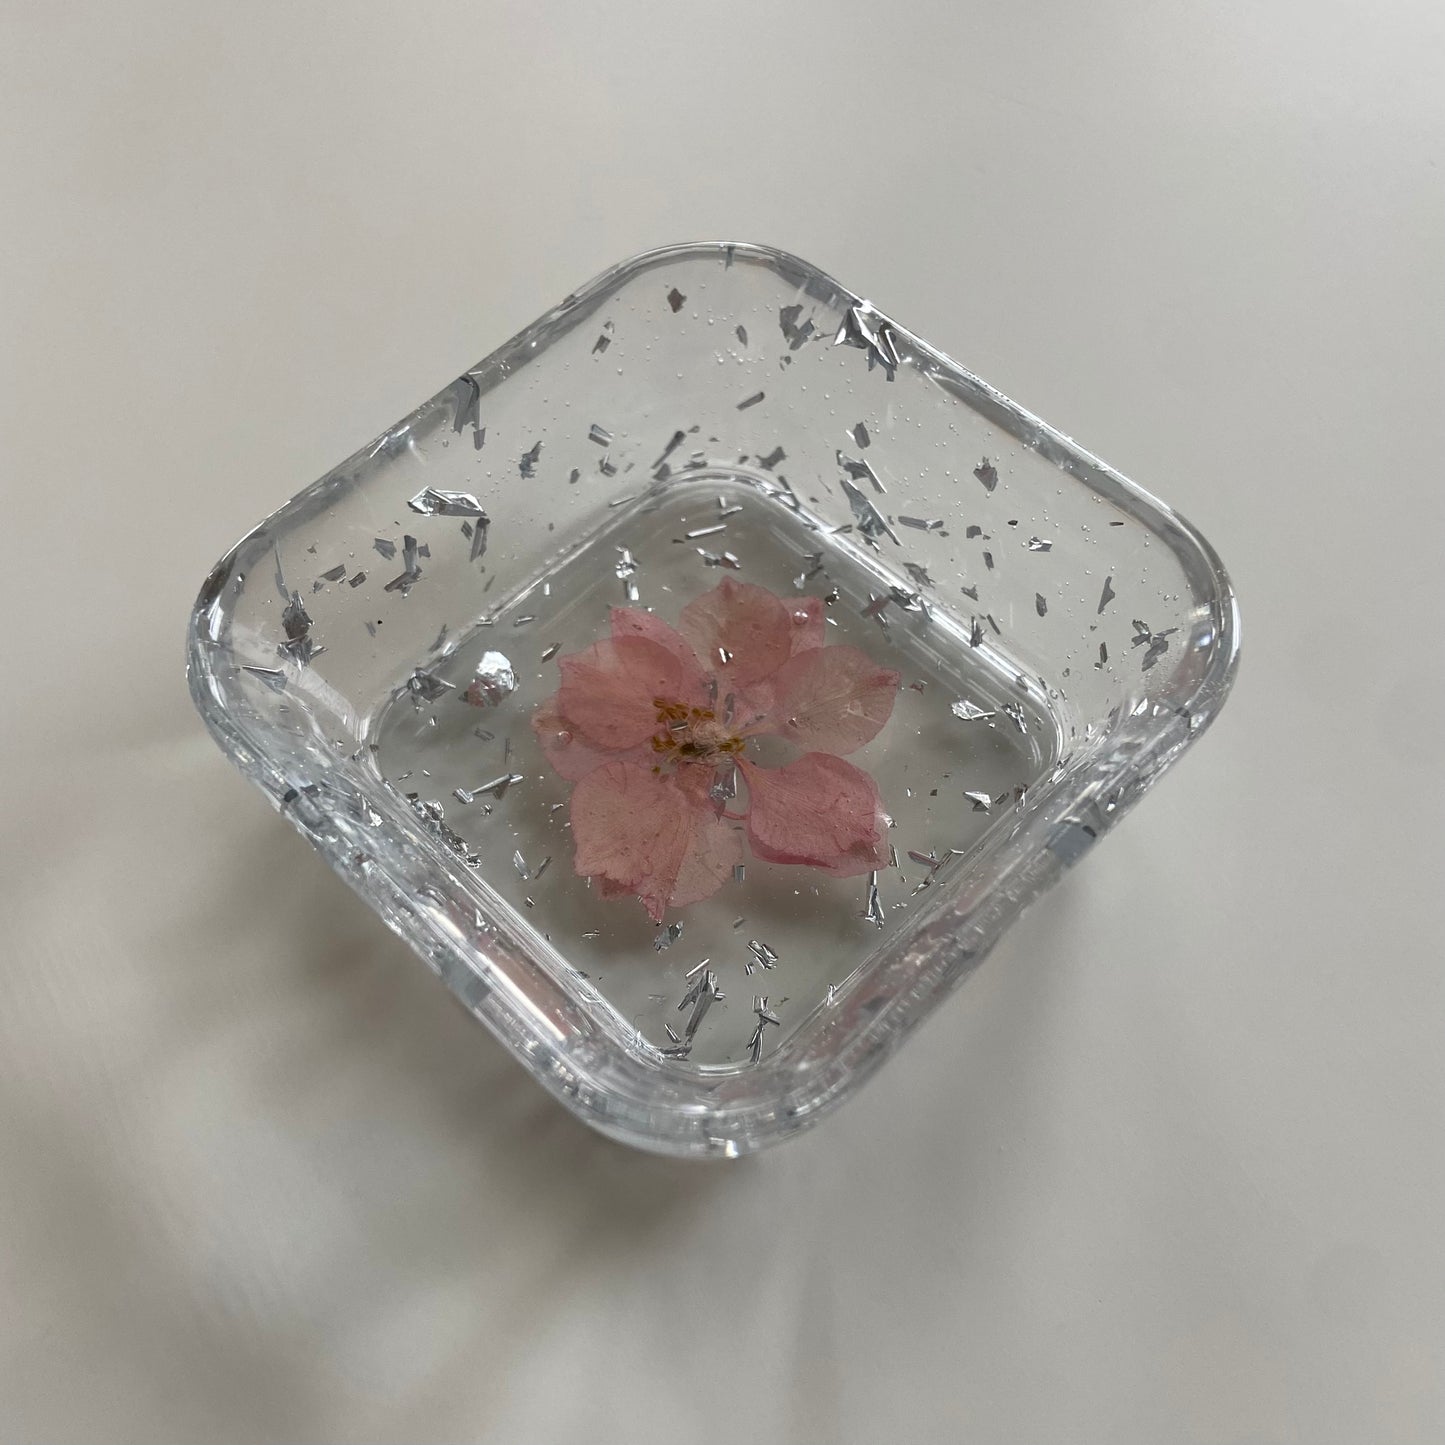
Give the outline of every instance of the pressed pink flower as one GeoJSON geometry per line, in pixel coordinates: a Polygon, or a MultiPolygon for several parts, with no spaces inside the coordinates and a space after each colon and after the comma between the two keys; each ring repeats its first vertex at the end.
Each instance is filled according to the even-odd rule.
{"type": "Polygon", "coordinates": [[[558,660],[562,686],[535,713],[531,723],[550,765],[574,786],[571,803],[576,873],[593,879],[601,897],[639,897],[652,919],[712,895],[744,858],[743,827],[753,854],[764,861],[812,866],[841,877],[862,874],[884,865],[886,821],[876,785],[868,774],[840,757],[865,745],[887,724],[900,678],[849,645],[824,646],[823,605],[817,597],[785,602],[763,587],[726,580],[684,607],[676,629],[641,609],[613,608],[610,637],[558,660]],[[763,768],[746,756],[750,738],[779,735],[807,751],[784,767],[763,768]],[[714,794],[715,781],[736,764],[747,789],[745,811],[732,814],[714,794]]]}

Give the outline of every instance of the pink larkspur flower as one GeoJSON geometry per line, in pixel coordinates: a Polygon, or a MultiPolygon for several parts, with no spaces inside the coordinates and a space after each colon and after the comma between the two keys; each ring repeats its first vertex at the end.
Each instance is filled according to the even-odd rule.
{"type": "Polygon", "coordinates": [[[638,897],[653,919],[713,895],[744,858],[743,834],[757,859],[819,868],[835,876],[858,876],[885,865],[886,820],[876,785],[867,773],[843,759],[876,736],[891,716],[900,677],[849,645],[824,646],[823,602],[811,597],[785,602],[763,587],[726,580],[684,607],[676,629],[642,609],[613,608],[609,637],[558,660],[562,686],[533,714],[532,727],[553,769],[574,785],[570,806],[576,873],[592,879],[603,898],[638,897]],[[783,767],[763,768],[747,756],[752,738],[778,735],[805,750],[783,767]],[[714,786],[735,765],[747,788],[745,811],[728,813],[714,786]]]}

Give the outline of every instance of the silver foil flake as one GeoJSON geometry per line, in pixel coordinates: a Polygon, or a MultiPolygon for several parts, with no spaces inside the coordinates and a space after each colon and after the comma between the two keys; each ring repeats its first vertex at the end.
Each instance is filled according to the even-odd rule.
{"type": "Polygon", "coordinates": [[[905,569],[913,580],[921,586],[926,586],[930,587],[934,585],[933,581],[926,568],[920,564],[910,561],[904,563],[905,569]]]}
{"type": "Polygon", "coordinates": [[[524,781],[523,775],[518,773],[506,773],[472,790],[475,795],[489,794],[499,801],[504,798],[508,790],[513,786],[524,781]]]}
{"type": "Polygon", "coordinates": [[[621,580],[625,580],[635,574],[638,569],[638,564],[627,546],[618,546],[616,550],[620,556],[615,566],[615,574],[621,580]]]}
{"type": "Polygon", "coordinates": [[[471,375],[463,375],[454,382],[452,388],[456,396],[456,403],[453,421],[453,432],[460,434],[469,421],[474,428],[479,424],[480,389],[476,380],[471,375]]]}
{"type": "Polygon", "coordinates": [[[969,722],[987,719],[996,716],[995,711],[982,709],[973,703],[965,699],[961,699],[951,704],[950,710],[953,716],[959,720],[969,722]]]}
{"type": "Polygon", "coordinates": [[[654,470],[662,466],[676,449],[683,444],[686,439],[686,432],[682,430],[676,430],[658,458],[653,464],[654,470]]]}
{"type": "Polygon", "coordinates": [[[994,466],[986,456],[974,470],[974,475],[982,484],[987,492],[992,493],[998,484],[998,473],[994,466]]]}
{"type": "Polygon", "coordinates": [[[924,519],[901,515],[897,518],[900,524],[914,529],[928,531],[941,530],[945,524],[943,519],[924,519]]]}
{"type": "Polygon", "coordinates": [[[864,422],[858,421],[851,430],[851,434],[856,445],[861,449],[866,449],[871,443],[871,437],[864,422]]]}
{"type": "Polygon", "coordinates": [[[472,518],[486,518],[486,513],[476,496],[470,493],[455,491],[447,491],[428,487],[409,499],[407,504],[410,509],[422,515],[458,516],[472,518]]]}
{"type": "Polygon", "coordinates": [[[896,545],[900,545],[896,535],[870,499],[851,481],[845,477],[840,483],[847,497],[859,532],[872,543],[881,535],[887,535],[896,545]]]}
{"type": "Polygon", "coordinates": [[[1112,588],[1112,574],[1104,582],[1096,613],[1101,615],[1110,602],[1114,600],[1117,595],[1112,588]]]}
{"type": "Polygon", "coordinates": [[[854,481],[868,480],[878,494],[886,494],[886,488],[871,465],[864,459],[855,459],[847,457],[840,449],[835,449],[835,456],[838,466],[854,481]]]}
{"type": "Polygon", "coordinates": [[[348,586],[353,589],[363,584],[366,580],[367,575],[365,571],[358,571],[349,579],[348,586]]]}
{"type": "Polygon", "coordinates": [[[994,569],[994,559],[991,551],[986,550],[981,554],[986,567],[990,571],[994,569]]]}
{"type": "Polygon", "coordinates": [[[552,860],[550,855],[544,857],[542,861],[535,870],[533,876],[533,881],[539,880],[547,870],[552,860]]]}
{"type": "Polygon", "coordinates": [[[306,665],[318,651],[310,637],[310,633],[313,623],[298,592],[292,592],[290,599],[283,610],[281,621],[286,640],[277,650],[302,665],[306,665]]]}
{"type": "Polygon", "coordinates": [[[1037,536],[1031,536],[1026,544],[1027,550],[1038,553],[1046,553],[1051,551],[1053,545],[1051,541],[1047,541],[1042,539],[1037,536]]]}
{"type": "Polygon", "coordinates": [[[705,966],[709,961],[705,959],[698,967],[698,977],[677,1008],[680,1013],[691,1007],[692,1011],[684,1028],[684,1038],[687,1043],[691,1043],[704,1017],[714,1001],[722,999],[726,996],[720,992],[716,974],[705,966]]]}
{"type": "Polygon", "coordinates": [[[480,858],[471,849],[467,842],[445,822],[443,804],[434,800],[423,800],[410,793],[406,799],[426,828],[438,837],[471,868],[480,867],[480,858]]]}
{"type": "Polygon", "coordinates": [[[748,409],[761,402],[765,399],[765,392],[759,390],[738,403],[736,409],[740,411],[748,409]]]}
{"type": "Polygon", "coordinates": [[[1132,640],[1132,647],[1147,646],[1141,665],[1142,670],[1147,671],[1153,667],[1168,649],[1168,638],[1179,630],[1171,627],[1155,634],[1146,622],[1136,619],[1132,622],[1136,632],[1132,640]]]}
{"type": "Polygon", "coordinates": [[[679,312],[687,298],[674,285],[668,293],[666,299],[673,313],[679,312]]]}
{"type": "Polygon", "coordinates": [[[834,339],[834,345],[845,344],[861,348],[870,353],[870,366],[875,360],[891,373],[901,364],[891,328],[881,315],[867,301],[859,301],[846,314],[834,339]]]}
{"type": "Polygon", "coordinates": [[[512,624],[514,628],[519,628],[527,625],[533,622],[537,619],[535,614],[522,614],[513,619],[512,624]]]}
{"type": "Polygon", "coordinates": [[[740,558],[728,550],[718,555],[698,547],[697,552],[706,567],[720,567],[730,570],[739,570],[741,566],[740,558]]]}
{"type": "Polygon", "coordinates": [[[340,580],[345,576],[346,570],[346,564],[342,563],[335,566],[320,574],[320,580],[326,582],[335,582],[340,580]]]}
{"type": "Polygon", "coordinates": [[[485,444],[487,428],[483,426],[479,426],[474,429],[473,436],[473,441],[474,449],[479,451],[483,448],[485,444]]]}
{"type": "Polygon", "coordinates": [[[1097,670],[1101,670],[1108,663],[1108,652],[1106,644],[1102,642],[1099,645],[1099,656],[1098,660],[1094,665],[1097,670]]]}
{"type": "Polygon", "coordinates": [[[975,615],[971,620],[971,624],[969,640],[969,645],[974,648],[981,646],[984,640],[984,632],[982,620],[975,615]]]}
{"type": "Polygon", "coordinates": [[[801,302],[780,308],[779,315],[780,329],[789,346],[790,351],[796,351],[815,334],[816,329],[811,319],[798,323],[803,310],[801,302]]]}
{"type": "Polygon", "coordinates": [[[287,684],[287,679],[284,670],[242,664],[241,670],[257,678],[270,690],[277,693],[283,692],[287,684]]]}
{"type": "Polygon", "coordinates": [[[501,652],[488,650],[482,655],[473,678],[464,695],[466,702],[477,707],[495,706],[516,689],[517,683],[514,669],[508,657],[501,652]]]}
{"type": "Polygon", "coordinates": [[[927,855],[917,850],[908,850],[907,857],[915,863],[929,868],[930,872],[935,872],[941,864],[937,856],[935,851],[931,849],[927,855]]]}
{"type": "Polygon", "coordinates": [[[424,703],[431,703],[455,689],[453,684],[423,669],[416,669],[405,685],[418,709],[424,703]]]}
{"type": "Polygon", "coordinates": [[[476,519],[472,531],[469,558],[469,562],[474,562],[484,555],[487,547],[490,523],[490,519],[485,513],[481,513],[476,519]]]}
{"type": "Polygon", "coordinates": [[[714,524],[693,529],[685,532],[682,541],[692,541],[725,532],[727,528],[725,521],[714,524]]]}
{"type": "Polygon", "coordinates": [[[588,439],[598,445],[605,447],[611,446],[612,434],[606,429],[594,422],[589,428],[588,439]]]}
{"type": "Polygon", "coordinates": [[[1002,704],[1001,711],[1007,716],[1021,735],[1026,735],[1028,730],[1026,717],[1020,704],[1010,702],[1002,704]]]}
{"type": "Polygon", "coordinates": [[[770,1009],[768,996],[754,996],[754,1013],[757,1021],[747,1044],[750,1062],[755,1065],[760,1061],[765,1028],[770,1025],[780,1027],[780,1018],[770,1009]]]}
{"type": "Polygon", "coordinates": [[[735,764],[726,767],[720,772],[711,787],[709,795],[714,802],[723,803],[736,798],[738,789],[738,770],[735,764]]]}
{"type": "Polygon", "coordinates": [[[767,971],[775,968],[779,960],[779,955],[766,943],[756,939],[748,939],[746,945],[752,957],[747,969],[750,974],[754,967],[760,967],[767,971]]]}
{"type": "MultiPolygon", "coordinates": [[[[1167,633],[1159,633],[1150,638],[1147,650],[1142,660],[1141,669],[1147,671],[1153,667],[1168,649],[1167,633]]],[[[1176,629],[1168,629],[1172,632],[1176,629]]]]}
{"type": "Polygon", "coordinates": [[[542,442],[538,439],[530,449],[523,454],[519,460],[519,466],[520,474],[523,479],[530,479],[535,475],[535,471],[542,447],[542,442]]]}
{"type": "Polygon", "coordinates": [[[1035,600],[1036,611],[1040,618],[1046,616],[1048,608],[1047,601],[1041,593],[1036,593],[1035,600]]]}
{"type": "Polygon", "coordinates": [[[529,880],[532,876],[524,857],[520,850],[514,850],[512,862],[522,880],[529,880]]]}
{"type": "Polygon", "coordinates": [[[416,538],[407,533],[403,538],[403,554],[404,568],[402,573],[386,585],[385,590],[388,592],[400,590],[404,597],[422,574],[418,559],[421,554],[416,538]]]}
{"type": "Polygon", "coordinates": [[[878,871],[870,871],[865,900],[865,908],[861,916],[880,929],[884,927],[885,919],[879,895],[878,880],[878,871]]]}
{"type": "Polygon", "coordinates": [[[992,798],[987,792],[966,790],[962,796],[969,799],[973,806],[973,811],[988,813],[992,811],[992,798]]]}
{"type": "Polygon", "coordinates": [[[561,646],[561,642],[555,642],[547,646],[540,655],[540,661],[545,662],[550,661],[560,650],[561,646]]]}
{"type": "Polygon", "coordinates": [[[748,334],[744,325],[740,324],[735,327],[735,334],[740,344],[745,347],[748,345],[748,334]]]}
{"type": "Polygon", "coordinates": [[[758,460],[761,467],[766,470],[773,470],[780,462],[786,458],[786,454],[782,446],[778,445],[769,453],[765,456],[759,456],[758,460]]]}
{"type": "Polygon", "coordinates": [[[611,343],[612,335],[614,327],[612,321],[608,320],[604,324],[601,331],[592,349],[593,354],[605,353],[611,343]]]}
{"type": "Polygon", "coordinates": [[[653,941],[654,951],[661,952],[667,949],[682,936],[684,926],[682,922],[675,922],[668,925],[656,934],[653,941]]]}
{"type": "Polygon", "coordinates": [[[746,865],[742,863],[733,864],[733,881],[736,883],[741,883],[745,881],[746,875],[746,865]]]}

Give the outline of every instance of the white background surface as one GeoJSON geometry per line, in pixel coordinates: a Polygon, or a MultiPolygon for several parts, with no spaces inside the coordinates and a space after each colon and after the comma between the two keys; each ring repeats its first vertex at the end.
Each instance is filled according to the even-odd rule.
{"type": "Polygon", "coordinates": [[[14,0],[0,13],[4,683],[0,1031],[0,1437],[7,1441],[550,1441],[1433,1442],[1445,1439],[1445,1071],[1442,1067],[1442,485],[1445,481],[1445,11],[1422,3],[766,4],[52,4],[14,0]],[[1180,508],[1219,546],[1242,594],[1245,668],[1218,726],[852,1105],[803,1140],[739,1165],[685,1166],[635,1155],[596,1138],[547,1099],[222,760],[188,706],[180,661],[187,608],[212,561],[261,516],[606,264],[661,241],[727,236],[776,243],[815,261],[1180,508]]]}

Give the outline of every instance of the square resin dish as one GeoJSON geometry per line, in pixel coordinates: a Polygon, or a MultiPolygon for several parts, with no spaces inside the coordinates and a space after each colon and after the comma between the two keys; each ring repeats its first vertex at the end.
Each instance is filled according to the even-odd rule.
{"type": "MultiPolygon", "coordinates": [[[[740,1155],[790,1136],[845,1099],[982,959],[1004,929],[1114,824],[1211,721],[1229,691],[1239,648],[1236,602],[1216,553],[1173,512],[807,263],[759,245],[709,243],[657,249],[609,270],[283,506],[214,567],[190,619],[189,674],[194,701],[220,746],[543,1085],[591,1125],[622,1142],[677,1156],[740,1155]],[[749,787],[720,766],[710,797],[742,860],[710,894],[655,921],[638,901],[576,873],[569,781],[554,770],[532,719],[559,692],[559,664],[606,636],[613,607],[646,609],[669,624],[724,579],[758,586],[822,622],[818,634],[890,678],[886,723],[846,760],[877,785],[879,867],[831,873],[742,846],[749,787]]],[[[767,769],[799,752],[780,736],[734,743],[767,769]]]]}

